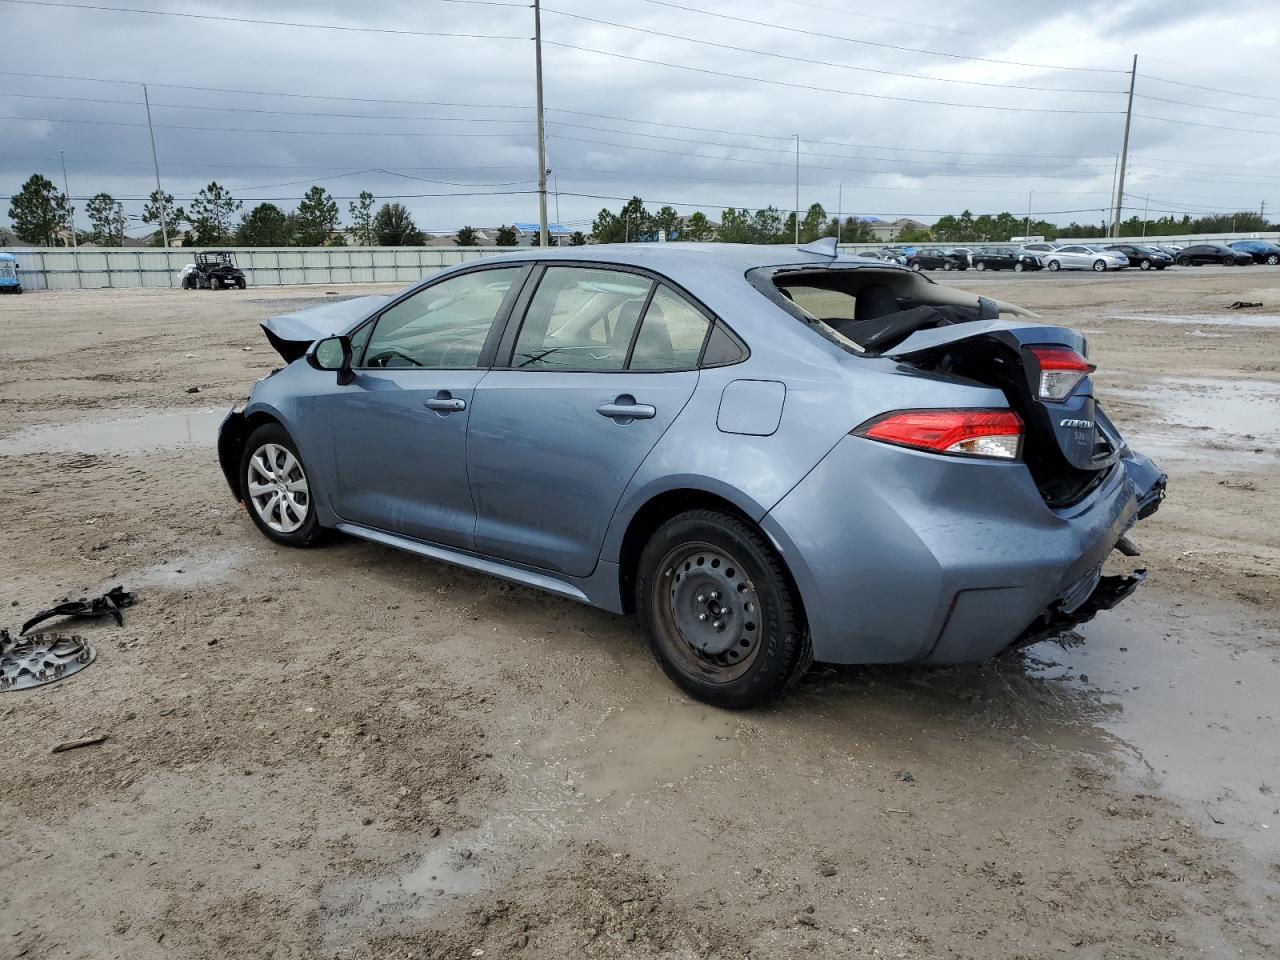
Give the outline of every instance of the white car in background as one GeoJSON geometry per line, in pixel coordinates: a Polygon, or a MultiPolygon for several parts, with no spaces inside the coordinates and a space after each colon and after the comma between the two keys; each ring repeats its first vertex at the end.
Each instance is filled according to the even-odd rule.
{"type": "Polygon", "coordinates": [[[1048,253],[1042,255],[1046,268],[1052,271],[1063,270],[1093,270],[1097,272],[1125,269],[1130,265],[1127,256],[1117,251],[1107,249],[1101,245],[1070,244],[1059,247],[1048,253]]]}

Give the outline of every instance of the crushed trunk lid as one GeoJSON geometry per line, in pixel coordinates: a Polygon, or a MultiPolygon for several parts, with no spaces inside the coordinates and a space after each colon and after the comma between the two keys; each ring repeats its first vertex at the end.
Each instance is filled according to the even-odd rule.
{"type": "Polygon", "coordinates": [[[345,332],[358,321],[366,317],[391,298],[387,295],[370,295],[338,301],[275,316],[264,321],[261,325],[270,343],[286,362],[291,362],[304,354],[315,341],[334,334],[345,332]]]}

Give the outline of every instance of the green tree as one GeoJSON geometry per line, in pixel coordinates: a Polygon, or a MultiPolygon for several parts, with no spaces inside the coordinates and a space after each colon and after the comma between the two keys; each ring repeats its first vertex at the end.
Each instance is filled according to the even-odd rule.
{"type": "Polygon", "coordinates": [[[853,217],[847,217],[840,233],[840,242],[857,243],[870,243],[875,241],[875,235],[868,221],[853,217]]]}
{"type": "Polygon", "coordinates": [[[714,231],[709,220],[703,212],[697,211],[688,217],[680,231],[680,240],[695,242],[705,242],[713,239],[714,231]]]}
{"type": "Polygon", "coordinates": [[[387,203],[380,208],[374,219],[373,232],[378,244],[384,246],[419,246],[425,244],[425,237],[415,224],[408,210],[400,203],[387,203]]]}
{"type": "Polygon", "coordinates": [[[643,200],[637,196],[633,196],[621,209],[619,215],[623,228],[623,240],[630,242],[656,240],[656,230],[653,217],[645,208],[643,200]]]}
{"type": "Polygon", "coordinates": [[[339,220],[339,211],[338,206],[329,193],[317,185],[310,188],[300,202],[294,218],[294,243],[298,246],[309,247],[322,246],[337,228],[339,220]]]}
{"type": "Polygon", "coordinates": [[[519,245],[519,238],[516,229],[511,226],[503,225],[498,230],[495,237],[495,245],[502,247],[511,247],[519,245]]]}
{"type": "Polygon", "coordinates": [[[596,217],[593,223],[592,233],[598,243],[607,243],[622,242],[624,235],[624,226],[620,218],[609,209],[602,209],[596,217]]]}
{"type": "Polygon", "coordinates": [[[570,246],[581,246],[586,245],[587,239],[581,230],[573,232],[570,237],[570,246]]]}
{"type": "Polygon", "coordinates": [[[292,245],[293,231],[289,216],[275,204],[265,202],[257,205],[245,215],[236,231],[235,241],[237,245],[249,247],[280,247],[292,245]]]}
{"type": "Polygon", "coordinates": [[[465,226],[458,230],[455,239],[456,246],[474,247],[479,245],[475,228],[469,226],[465,226]]]}
{"type": "Polygon", "coordinates": [[[826,211],[820,203],[814,203],[809,207],[800,223],[800,237],[801,243],[811,243],[822,237],[825,233],[828,221],[826,211]]]}
{"type": "Polygon", "coordinates": [[[791,229],[784,231],[784,222],[780,211],[772,206],[755,211],[751,219],[750,238],[747,242],[765,244],[784,242],[794,239],[794,223],[791,224],[791,229]]]}
{"type": "Polygon", "coordinates": [[[67,197],[59,192],[51,181],[39,174],[33,174],[12,198],[8,213],[17,237],[26,243],[44,246],[60,246],[59,230],[65,226],[71,214],[71,208],[67,197]]]}
{"type": "Polygon", "coordinates": [[[721,217],[721,223],[718,236],[722,242],[733,243],[746,243],[753,242],[754,237],[751,212],[744,208],[738,209],[730,208],[723,211],[721,217]]]}
{"type": "Polygon", "coordinates": [[[661,233],[669,242],[683,238],[679,225],[679,215],[675,209],[669,206],[663,206],[652,218],[652,226],[655,234],[661,233]]]}
{"type": "Polygon", "coordinates": [[[152,240],[152,245],[159,246],[163,244],[162,225],[166,228],[171,239],[177,236],[180,231],[180,225],[188,219],[183,208],[175,206],[173,195],[153,189],[144,208],[142,218],[144,222],[154,225],[155,231],[152,240]]]}
{"type": "Polygon", "coordinates": [[[199,246],[225,245],[231,241],[232,219],[243,204],[233,198],[229,191],[213,180],[194,198],[190,220],[194,231],[189,238],[190,245],[199,246]]]}
{"type": "Polygon", "coordinates": [[[931,231],[927,228],[907,227],[899,231],[895,239],[897,242],[909,244],[923,243],[932,240],[932,236],[931,231]]]}
{"type": "Polygon", "coordinates": [[[369,191],[361,191],[358,201],[349,202],[349,213],[352,219],[353,229],[362,246],[372,246],[374,239],[373,223],[375,198],[369,191]]]}
{"type": "Polygon", "coordinates": [[[121,246],[126,222],[123,205],[106,193],[99,193],[86,203],[86,212],[91,224],[90,240],[97,245],[115,247],[121,246]]]}
{"type": "Polygon", "coordinates": [[[323,245],[326,247],[345,247],[348,245],[346,236],[343,232],[337,231],[330,235],[323,245]]]}

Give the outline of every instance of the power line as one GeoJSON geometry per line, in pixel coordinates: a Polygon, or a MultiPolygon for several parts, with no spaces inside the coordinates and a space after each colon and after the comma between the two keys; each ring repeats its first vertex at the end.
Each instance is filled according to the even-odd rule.
{"type": "MultiPolygon", "coordinates": [[[[529,40],[528,36],[521,36],[412,30],[284,21],[172,11],[162,11],[128,7],[69,3],[56,0],[0,0],[5,3],[44,7],[169,17],[247,24],[404,36],[507,40],[529,40]]],[[[524,8],[525,4],[498,2],[494,0],[444,0],[444,2],[473,4],[500,7],[524,8]]]]}
{"type": "Polygon", "coordinates": [[[1126,74],[1128,70],[1041,64],[981,57],[942,51],[936,51],[868,40],[825,32],[814,31],[788,25],[736,16],[675,3],[668,0],[643,0],[653,5],[690,12],[730,21],[769,28],[829,40],[839,40],[856,44],[919,54],[971,61],[1049,70],[1103,73],[1126,74]]]}
{"type": "Polygon", "coordinates": [[[1136,94],[1139,99],[1168,104],[1229,113],[1248,116],[1268,118],[1275,118],[1275,111],[1264,112],[1237,110],[1232,108],[1205,104],[1201,104],[1142,94],[1136,94]]]}
{"type": "Polygon", "coordinates": [[[822,93],[836,94],[890,102],[901,102],[969,109],[979,109],[1009,112],[1086,115],[1097,116],[1121,114],[1125,111],[1106,111],[1062,108],[1024,107],[989,104],[975,104],[878,94],[766,78],[714,70],[707,68],[640,57],[544,39],[543,44],[619,59],[733,79],[767,84],[792,89],[799,89],[822,93]]]}
{"type": "Polygon", "coordinates": [[[994,88],[1013,89],[1055,93],[1096,94],[1119,94],[1125,92],[1117,90],[1075,89],[1035,86],[1011,83],[974,81],[899,72],[813,58],[809,58],[706,40],[573,13],[543,6],[541,11],[577,20],[730,51],[774,58],[788,61],[922,81],[994,88]]]}
{"type": "MultiPolygon", "coordinates": [[[[515,133],[462,133],[431,131],[341,131],[319,130],[292,130],[259,128],[215,127],[199,125],[154,124],[155,129],[186,130],[214,132],[292,134],[326,136],[381,137],[502,138],[513,137],[515,133]]],[[[0,116],[0,120],[6,120],[136,127],[147,127],[147,123],[85,119],[15,116],[0,116]]]]}
{"type": "Polygon", "coordinates": [[[1228,95],[1276,102],[1280,102],[1280,97],[1271,96],[1234,90],[1229,90],[1161,77],[1143,73],[1139,73],[1140,78],[1183,87],[1187,88],[1228,95]]]}
{"type": "Polygon", "coordinates": [[[1247,128],[1240,128],[1179,119],[1138,114],[1132,116],[1143,119],[1213,129],[1259,134],[1280,135],[1280,131],[1272,131],[1247,128]]]}

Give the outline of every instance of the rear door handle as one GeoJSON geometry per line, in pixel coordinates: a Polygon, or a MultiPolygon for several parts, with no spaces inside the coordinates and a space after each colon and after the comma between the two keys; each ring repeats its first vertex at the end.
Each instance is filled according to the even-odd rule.
{"type": "Polygon", "coordinates": [[[640,419],[653,419],[656,415],[656,408],[648,404],[637,403],[633,396],[624,394],[617,397],[614,401],[602,404],[596,408],[597,413],[614,420],[619,423],[628,423],[640,419]]]}
{"type": "Polygon", "coordinates": [[[455,398],[446,390],[441,390],[435,397],[425,401],[424,406],[428,409],[440,412],[458,412],[466,409],[466,401],[460,398],[455,398]]]}

